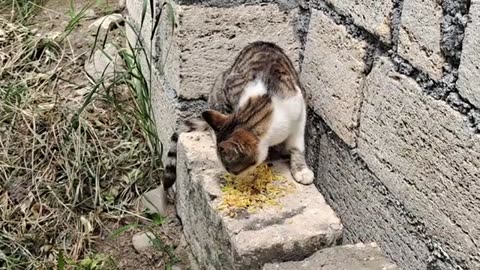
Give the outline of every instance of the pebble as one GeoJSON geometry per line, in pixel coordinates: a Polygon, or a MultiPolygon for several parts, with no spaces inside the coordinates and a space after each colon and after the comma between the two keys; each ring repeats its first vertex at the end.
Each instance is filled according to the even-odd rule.
{"type": "Polygon", "coordinates": [[[115,13],[117,14],[111,14],[100,18],[96,20],[89,26],[89,30],[93,31],[97,31],[100,26],[102,31],[107,31],[111,29],[122,22],[123,22],[124,18],[121,14],[115,13]]]}
{"type": "Polygon", "coordinates": [[[85,62],[85,71],[96,81],[101,79],[103,74],[105,78],[109,78],[113,77],[115,71],[120,71],[121,60],[118,54],[118,50],[113,44],[107,43],[103,50],[97,50],[94,54],[91,59],[85,62]],[[111,59],[113,59],[113,63],[111,59]]]}
{"type": "Polygon", "coordinates": [[[88,19],[92,19],[96,17],[97,17],[97,15],[93,9],[87,9],[85,12],[85,17],[88,19]]]}
{"type": "Polygon", "coordinates": [[[142,232],[135,234],[132,238],[132,243],[134,247],[137,252],[140,252],[153,246],[152,240],[156,238],[154,234],[150,232],[142,232]]]}
{"type": "Polygon", "coordinates": [[[145,208],[146,207],[150,212],[159,214],[162,216],[166,216],[167,206],[167,195],[163,187],[164,186],[161,186],[157,188],[149,191],[142,196],[142,202],[145,208]]]}

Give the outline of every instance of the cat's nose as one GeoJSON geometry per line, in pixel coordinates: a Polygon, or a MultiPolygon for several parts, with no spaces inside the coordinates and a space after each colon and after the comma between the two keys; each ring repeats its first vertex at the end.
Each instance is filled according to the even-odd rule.
{"type": "Polygon", "coordinates": [[[229,173],[237,176],[238,175],[242,174],[243,171],[241,170],[236,169],[232,168],[226,168],[226,169],[229,173]]]}
{"type": "Polygon", "coordinates": [[[241,172],[233,170],[227,170],[228,172],[234,175],[239,175],[241,172]]]}

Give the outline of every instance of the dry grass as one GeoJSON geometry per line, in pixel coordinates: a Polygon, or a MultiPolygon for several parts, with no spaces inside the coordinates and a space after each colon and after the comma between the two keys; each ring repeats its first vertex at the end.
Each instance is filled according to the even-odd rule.
{"type": "MultiPolygon", "coordinates": [[[[70,264],[80,269],[102,269],[101,261],[105,270],[113,267],[107,259],[97,255],[82,262],[86,265],[76,264],[81,259],[87,257],[106,222],[115,222],[127,216],[146,219],[133,211],[137,197],[150,188],[157,185],[162,172],[158,154],[160,146],[152,129],[152,119],[141,114],[144,109],[138,99],[138,78],[132,78],[131,73],[136,71],[134,62],[128,63],[126,72],[116,75],[113,84],[87,82],[82,84],[74,83],[85,60],[85,55],[75,55],[71,47],[59,37],[37,36],[27,28],[0,17],[0,236],[0,269],[51,269],[70,264]],[[94,268],[89,260],[99,264],[94,268]]],[[[147,101],[146,114],[150,113],[147,101]]]]}
{"type": "Polygon", "coordinates": [[[28,19],[37,12],[42,5],[47,0],[0,0],[0,17],[7,18],[11,21],[23,23],[27,22],[28,19]]]}

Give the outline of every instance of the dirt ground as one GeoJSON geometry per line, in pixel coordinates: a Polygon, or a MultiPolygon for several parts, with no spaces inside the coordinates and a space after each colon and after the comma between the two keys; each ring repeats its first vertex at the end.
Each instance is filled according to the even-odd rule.
{"type": "MultiPolygon", "coordinates": [[[[113,216],[109,214],[99,214],[101,227],[94,234],[92,244],[89,251],[83,255],[99,254],[109,256],[118,269],[171,269],[172,264],[183,269],[188,269],[188,249],[181,232],[181,225],[174,211],[174,207],[170,205],[167,216],[162,224],[153,225],[131,215],[113,216]],[[148,229],[155,233],[163,246],[162,248],[153,247],[137,253],[132,244],[132,236],[148,229]],[[141,227],[133,228],[122,233],[115,237],[112,236],[113,232],[125,226],[139,223],[141,227]]],[[[59,94],[72,95],[80,89],[89,87],[89,83],[83,70],[95,38],[88,26],[97,19],[105,15],[113,13],[124,13],[124,9],[118,6],[118,1],[111,1],[107,0],[96,6],[91,8],[90,15],[82,20],[65,41],[69,43],[67,47],[73,59],[70,63],[65,64],[64,69],[68,69],[68,81],[58,81],[59,94]]],[[[28,22],[28,27],[40,35],[61,35],[71,18],[67,15],[70,9],[70,0],[51,0],[46,2],[36,15],[28,22]]],[[[109,41],[118,44],[125,44],[124,29],[120,28],[112,31],[109,35],[109,41]]],[[[74,0],[75,9],[79,10],[90,2],[86,0],[74,0]]],[[[139,208],[130,210],[139,216],[143,215],[139,208]]],[[[0,261],[0,269],[4,269],[0,261]]],[[[0,194],[3,190],[0,186],[0,194]]]]}
{"type": "MultiPolygon", "coordinates": [[[[119,269],[143,269],[147,270],[162,269],[167,269],[165,262],[169,255],[156,249],[152,248],[139,252],[134,249],[131,243],[132,236],[137,233],[141,233],[145,230],[139,229],[133,229],[114,238],[111,237],[111,231],[118,229],[120,227],[129,223],[124,220],[123,223],[112,223],[107,225],[107,229],[103,232],[103,238],[98,243],[95,248],[100,254],[109,254],[115,261],[119,269]]],[[[159,234],[164,242],[172,247],[174,251],[175,261],[179,261],[174,265],[182,269],[189,269],[188,247],[181,232],[181,225],[179,221],[175,216],[175,211],[173,206],[169,206],[168,213],[167,222],[160,227],[155,229],[154,233],[159,234]]]]}

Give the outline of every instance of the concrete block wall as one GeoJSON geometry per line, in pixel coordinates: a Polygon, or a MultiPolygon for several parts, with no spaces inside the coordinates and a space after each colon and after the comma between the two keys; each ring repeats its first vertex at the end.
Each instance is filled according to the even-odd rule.
{"type": "Polygon", "coordinates": [[[345,228],[345,241],[352,243],[359,241],[377,241],[387,255],[394,259],[403,269],[480,269],[480,198],[477,194],[480,189],[479,117],[476,96],[480,95],[480,83],[477,76],[480,65],[479,37],[480,27],[477,22],[480,15],[480,1],[454,1],[404,0],[400,1],[310,1],[310,26],[306,32],[302,79],[309,94],[311,108],[309,128],[309,159],[317,170],[316,184],[328,201],[341,217],[345,228]]]}
{"type": "MultiPolygon", "coordinates": [[[[377,242],[385,253],[404,269],[480,269],[480,5],[478,0],[233,0],[180,0],[172,3],[176,17],[174,34],[169,33],[170,22],[163,20],[154,37],[154,63],[158,72],[154,87],[158,103],[156,117],[162,138],[169,139],[182,119],[203,109],[208,91],[218,71],[228,66],[244,45],[256,40],[274,41],[284,48],[297,65],[306,90],[309,107],[307,138],[308,160],[316,172],[316,185],[342,220],[345,230],[343,243],[377,242]],[[164,72],[158,71],[165,62],[164,72]]],[[[138,25],[139,0],[128,0],[127,5],[132,21],[138,25]]]]}

